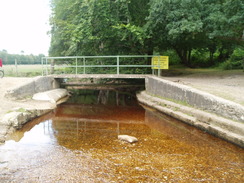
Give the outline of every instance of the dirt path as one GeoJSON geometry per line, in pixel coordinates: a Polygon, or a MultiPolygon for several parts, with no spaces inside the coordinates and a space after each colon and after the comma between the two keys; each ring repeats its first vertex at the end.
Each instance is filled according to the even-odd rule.
{"type": "Polygon", "coordinates": [[[193,87],[212,94],[223,98],[240,104],[244,106],[244,73],[236,73],[238,74],[217,75],[212,75],[210,76],[206,74],[192,74],[179,77],[162,77],[165,79],[182,84],[193,87]]]}

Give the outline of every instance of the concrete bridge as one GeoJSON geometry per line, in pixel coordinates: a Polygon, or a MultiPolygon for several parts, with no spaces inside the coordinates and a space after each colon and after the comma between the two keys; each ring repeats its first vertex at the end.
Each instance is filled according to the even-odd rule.
{"type": "Polygon", "coordinates": [[[52,74],[48,76],[50,76],[56,79],[63,79],[61,78],[68,79],[72,78],[83,79],[145,79],[145,78],[150,75],[144,74],[52,74]]]}

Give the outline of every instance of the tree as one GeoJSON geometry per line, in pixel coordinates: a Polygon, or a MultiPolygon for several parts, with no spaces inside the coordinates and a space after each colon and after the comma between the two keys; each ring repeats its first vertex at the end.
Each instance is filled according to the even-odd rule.
{"type": "Polygon", "coordinates": [[[244,5],[243,1],[237,0],[219,1],[203,0],[204,10],[203,20],[204,26],[204,32],[206,36],[207,42],[207,46],[209,50],[210,54],[210,60],[213,61],[213,55],[218,49],[219,55],[219,61],[222,61],[228,58],[233,51],[236,45],[240,44],[242,42],[241,37],[244,28],[244,24],[243,22],[244,16],[242,12],[244,11],[244,5]]]}
{"type": "Polygon", "coordinates": [[[53,0],[53,17],[51,18],[52,32],[51,30],[52,40],[50,52],[51,55],[72,55],[76,54],[87,55],[121,54],[127,54],[132,53],[137,54],[145,52],[144,45],[144,35],[143,25],[146,23],[145,19],[148,14],[148,4],[149,0],[143,0],[139,4],[137,0],[99,0],[81,1],[77,0],[67,1],[61,1],[53,0]]]}
{"type": "Polygon", "coordinates": [[[159,40],[155,43],[158,45],[158,50],[167,48],[168,47],[174,49],[180,58],[183,64],[190,66],[191,56],[191,50],[201,46],[199,40],[203,37],[202,33],[203,23],[201,19],[201,13],[202,5],[200,0],[175,0],[157,1],[153,0],[151,3],[150,14],[148,18],[148,22],[150,31],[152,37],[156,37],[159,33],[161,35],[159,40]]]}
{"type": "Polygon", "coordinates": [[[240,0],[162,0],[100,0],[52,0],[52,7],[53,13],[51,19],[51,23],[52,29],[51,34],[52,38],[50,52],[50,56],[81,55],[101,55],[136,54],[146,54],[151,55],[155,52],[160,53],[168,49],[174,49],[184,65],[193,66],[192,54],[198,51],[203,51],[209,54],[208,62],[213,65],[215,60],[215,55],[218,55],[219,60],[227,59],[238,44],[242,44],[241,38],[244,27],[243,18],[244,6],[244,2],[240,0]]]}
{"type": "Polygon", "coordinates": [[[213,60],[213,55],[219,47],[220,53],[222,49],[227,49],[227,45],[231,45],[228,50],[233,50],[232,46],[236,44],[233,38],[239,38],[243,29],[243,11],[243,2],[238,0],[237,1],[231,0],[230,1],[226,0],[215,1],[207,0],[166,0],[164,1],[150,0],[150,13],[148,20],[147,31],[151,37],[159,37],[159,39],[153,44],[158,46],[158,50],[164,49],[168,47],[174,48],[184,65],[191,66],[191,54],[193,49],[197,49],[208,48],[210,55],[210,60],[213,60]]]}
{"type": "Polygon", "coordinates": [[[0,52],[0,58],[4,59],[3,60],[3,64],[12,65],[10,64],[15,64],[15,60],[17,60],[19,63],[24,64],[40,64],[41,62],[42,57],[46,57],[44,56],[46,55],[40,54],[37,56],[30,54],[32,55],[15,54],[11,54],[6,51],[7,50],[3,50],[1,51],[0,52]]]}

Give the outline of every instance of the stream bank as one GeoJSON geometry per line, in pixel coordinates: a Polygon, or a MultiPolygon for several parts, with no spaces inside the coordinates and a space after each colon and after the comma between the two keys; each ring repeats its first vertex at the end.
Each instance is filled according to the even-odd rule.
{"type": "Polygon", "coordinates": [[[242,147],[244,147],[244,107],[241,105],[236,103],[190,87],[160,78],[152,76],[148,76],[146,79],[146,90],[137,94],[139,102],[154,108],[166,114],[203,130],[211,134],[226,140],[242,147]]]}
{"type": "Polygon", "coordinates": [[[2,101],[0,117],[0,143],[4,143],[7,135],[11,133],[17,129],[20,129],[24,124],[33,119],[43,115],[51,111],[56,108],[57,104],[64,102],[65,98],[68,94],[67,90],[59,89],[59,84],[56,80],[51,77],[36,77],[31,79],[29,78],[4,78],[0,81],[8,80],[8,83],[1,82],[1,97],[2,101]],[[10,88],[12,80],[15,80],[14,85],[10,88]],[[31,96],[36,96],[37,100],[33,100],[31,96]]]}
{"type": "MultiPolygon", "coordinates": [[[[242,147],[244,147],[244,109],[243,105],[238,104],[234,102],[229,101],[194,88],[153,76],[149,76],[146,79],[146,91],[137,95],[139,102],[157,109],[158,110],[180,120],[210,133],[242,147]]],[[[48,112],[56,108],[56,103],[48,101],[34,101],[29,97],[32,96],[36,93],[59,88],[59,84],[53,77],[38,77],[34,78],[13,78],[12,89],[11,86],[10,78],[2,78],[0,83],[1,87],[0,98],[2,102],[0,113],[0,142],[4,142],[7,132],[11,132],[10,127],[19,128],[25,123],[32,119],[48,112]],[[16,86],[16,82],[21,85],[16,86]],[[15,119],[19,119],[19,124],[15,119]],[[1,81],[6,81],[5,83],[1,81]]]]}

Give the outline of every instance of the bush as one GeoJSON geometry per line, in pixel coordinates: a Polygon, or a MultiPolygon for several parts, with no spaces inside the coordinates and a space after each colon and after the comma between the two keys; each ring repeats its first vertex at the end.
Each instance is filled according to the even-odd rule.
{"type": "Polygon", "coordinates": [[[160,55],[165,56],[169,56],[169,65],[176,65],[180,64],[181,60],[180,62],[180,59],[177,54],[174,50],[166,50],[168,51],[164,51],[163,54],[160,55]]]}
{"type": "Polygon", "coordinates": [[[230,60],[228,60],[224,62],[219,65],[219,68],[223,70],[231,70],[232,69],[232,65],[230,60]]]}
{"type": "Polygon", "coordinates": [[[209,59],[206,53],[208,53],[204,50],[202,49],[200,50],[192,50],[191,57],[191,67],[195,68],[198,67],[209,67],[209,59]]]}
{"type": "Polygon", "coordinates": [[[234,51],[228,60],[220,64],[219,67],[224,70],[240,69],[244,69],[244,50],[240,48],[235,49],[234,51]]]}

